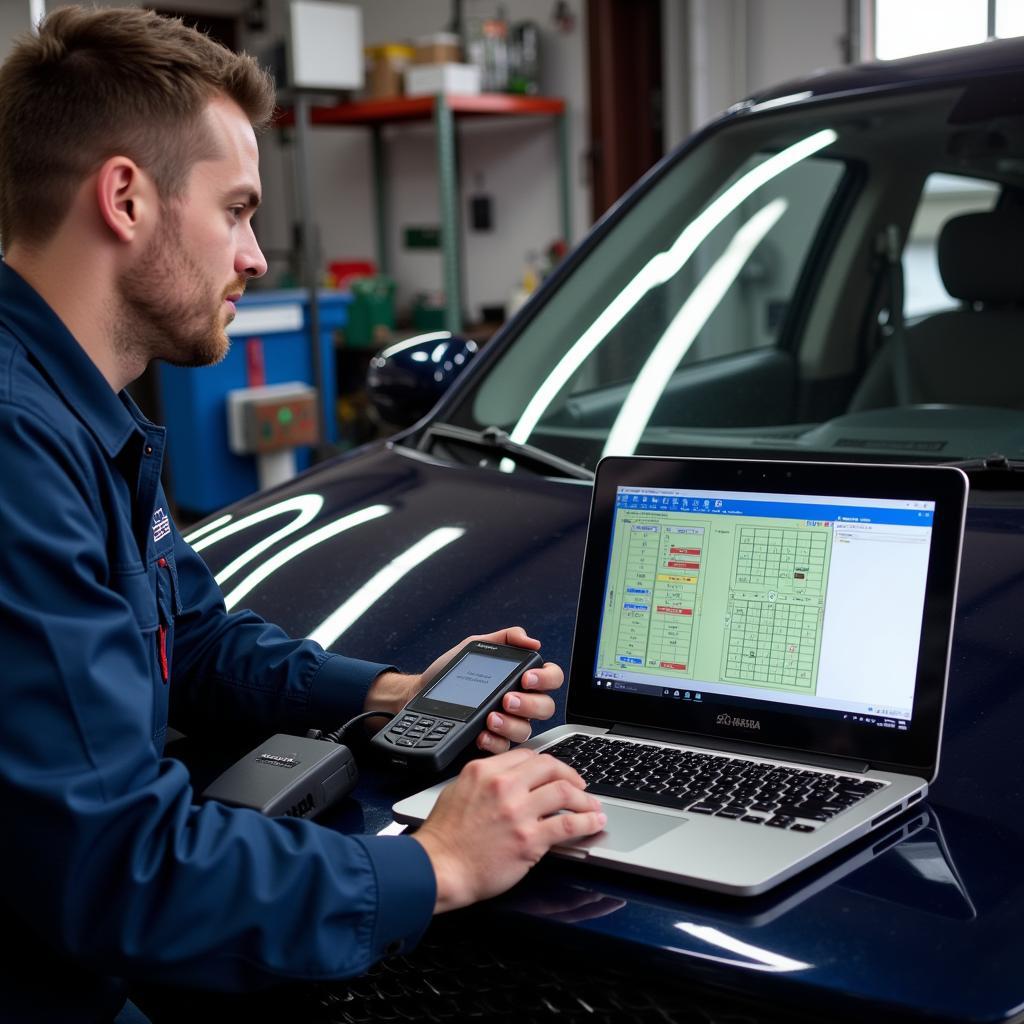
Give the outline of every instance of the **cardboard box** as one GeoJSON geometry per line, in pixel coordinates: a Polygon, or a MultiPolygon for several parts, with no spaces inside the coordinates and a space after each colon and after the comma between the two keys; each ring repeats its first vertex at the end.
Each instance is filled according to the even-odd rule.
{"type": "Polygon", "coordinates": [[[412,47],[399,44],[385,44],[366,48],[365,52],[368,64],[366,92],[368,97],[378,99],[398,97],[402,95],[405,71],[412,62],[414,51],[412,47]]]}
{"type": "Polygon", "coordinates": [[[451,63],[425,65],[414,64],[407,69],[405,75],[406,96],[447,94],[462,95],[474,95],[480,93],[480,69],[475,65],[451,63]]]}
{"type": "Polygon", "coordinates": [[[440,32],[419,37],[415,41],[415,46],[413,62],[417,64],[430,64],[459,63],[463,59],[459,37],[456,33],[440,32]]]}

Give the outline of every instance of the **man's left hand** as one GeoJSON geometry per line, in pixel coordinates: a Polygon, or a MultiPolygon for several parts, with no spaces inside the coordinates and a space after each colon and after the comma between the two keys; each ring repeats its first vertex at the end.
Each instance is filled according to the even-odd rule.
{"type": "MultiPolygon", "coordinates": [[[[564,677],[561,668],[553,663],[546,663],[541,667],[528,670],[521,681],[522,692],[513,690],[505,694],[501,709],[488,714],[487,727],[476,739],[477,748],[492,753],[500,753],[509,749],[512,743],[524,743],[531,735],[531,720],[546,721],[555,714],[555,701],[547,694],[561,687],[564,677]]],[[[387,672],[375,681],[367,697],[366,710],[385,710],[397,713],[410,699],[434,678],[438,671],[467,643],[474,640],[511,645],[533,650],[540,649],[540,641],[530,637],[522,627],[514,626],[487,634],[471,636],[438,658],[419,676],[408,676],[387,672]]]]}

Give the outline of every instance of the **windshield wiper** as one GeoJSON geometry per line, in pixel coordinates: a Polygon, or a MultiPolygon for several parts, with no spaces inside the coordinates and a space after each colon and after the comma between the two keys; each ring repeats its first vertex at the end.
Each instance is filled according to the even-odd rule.
{"type": "Polygon", "coordinates": [[[1009,458],[1001,453],[994,453],[988,456],[962,460],[952,460],[941,464],[961,469],[967,472],[1018,473],[1024,470],[1024,461],[1009,458]]]}
{"type": "Polygon", "coordinates": [[[1024,461],[1010,458],[1000,453],[994,453],[990,456],[961,460],[953,460],[939,464],[961,469],[984,490],[1019,490],[1024,488],[1024,461]]]}
{"type": "Polygon", "coordinates": [[[564,476],[590,481],[595,477],[592,471],[534,446],[513,441],[506,432],[495,426],[489,426],[479,431],[443,423],[435,423],[428,428],[418,442],[417,448],[422,451],[429,450],[431,439],[442,439],[452,441],[487,452],[500,453],[523,465],[528,465],[546,470],[555,470],[564,476]]]}

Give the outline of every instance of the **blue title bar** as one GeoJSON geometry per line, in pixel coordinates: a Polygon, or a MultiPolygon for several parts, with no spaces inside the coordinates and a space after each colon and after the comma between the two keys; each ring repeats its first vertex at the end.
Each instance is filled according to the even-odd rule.
{"type": "Polygon", "coordinates": [[[817,525],[852,523],[933,527],[934,512],[930,510],[785,502],[638,494],[619,494],[615,507],[622,509],[695,514],[794,519],[817,525]]]}

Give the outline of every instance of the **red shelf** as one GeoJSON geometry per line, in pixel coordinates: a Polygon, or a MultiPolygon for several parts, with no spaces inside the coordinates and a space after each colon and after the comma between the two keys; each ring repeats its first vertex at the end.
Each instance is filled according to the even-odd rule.
{"type": "MultiPolygon", "coordinates": [[[[311,122],[315,125],[368,125],[402,121],[428,120],[434,116],[435,96],[423,96],[370,100],[327,107],[312,107],[311,122]]],[[[493,93],[484,93],[475,95],[449,95],[445,98],[448,106],[457,117],[474,116],[550,116],[564,113],[566,103],[562,99],[532,96],[521,96],[493,93]]],[[[290,109],[281,112],[276,124],[283,126],[294,123],[294,114],[290,109]]]]}

